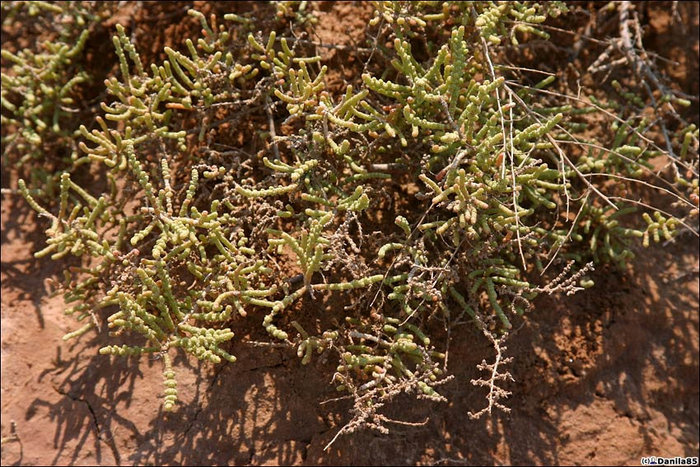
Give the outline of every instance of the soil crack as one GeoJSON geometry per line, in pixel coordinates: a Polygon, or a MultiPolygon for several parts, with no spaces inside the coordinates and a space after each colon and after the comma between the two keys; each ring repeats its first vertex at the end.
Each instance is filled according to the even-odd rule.
{"type": "MultiPolygon", "coordinates": [[[[183,437],[186,437],[190,430],[194,427],[197,422],[199,416],[204,409],[203,404],[200,403],[191,421],[188,425],[183,432],[183,437]]],[[[217,366],[215,370],[214,376],[208,386],[207,390],[211,390],[215,385],[221,374],[224,368],[223,364],[222,366],[217,366]]]]}
{"type": "Polygon", "coordinates": [[[106,444],[112,452],[117,465],[121,465],[120,456],[112,437],[108,439],[103,437],[103,432],[98,421],[97,414],[88,399],[77,397],[52,384],[53,389],[59,394],[68,398],[74,401],[86,404],[94,425],[96,435],[98,440],[106,444]]]}

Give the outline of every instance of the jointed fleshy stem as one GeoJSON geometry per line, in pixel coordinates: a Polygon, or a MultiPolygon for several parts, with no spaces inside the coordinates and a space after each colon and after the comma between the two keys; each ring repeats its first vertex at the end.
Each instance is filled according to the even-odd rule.
{"type": "MultiPolygon", "coordinates": [[[[145,65],[121,26],[113,40],[121,70],[104,84],[111,97],[94,123],[84,122],[81,165],[94,160],[109,169],[111,192],[93,197],[66,174],[58,176],[58,216],[35,201],[37,191],[20,182],[20,190],[32,208],[51,221],[46,248],[36,253],[58,259],[72,253],[91,265],[67,271],[69,310],[83,326],[65,337],[76,337],[97,325],[100,313],[110,313],[106,326],[116,336],[133,333],[148,341],[143,346],[107,345],[99,352],[122,356],[165,355],[172,347],[211,363],[236,360],[225,348],[241,320],[266,307],[263,326],[281,345],[294,346],[303,364],[309,364],[315,351],[340,355],[335,381],[370,410],[402,390],[438,401],[436,361],[444,335],[427,333],[435,319],[444,319],[448,335],[467,314],[483,332],[506,332],[519,319],[537,293],[574,292],[588,285],[589,260],[623,263],[632,256],[631,243],[638,236],[643,244],[673,238],[678,227],[691,221],[639,204],[648,213],[639,219],[626,209],[633,202],[610,197],[615,213],[589,195],[604,174],[626,190],[649,172],[648,160],[664,154],[646,134],[656,117],[641,118],[636,110],[646,102],[625,83],[613,83],[622,104],[575,98],[548,88],[568,85],[554,73],[513,93],[521,68],[501,65],[491,46],[522,41],[526,34],[542,35],[538,24],[560,4],[500,3],[439,4],[377,2],[374,23],[382,22],[373,53],[392,67],[379,75],[375,62],[366,62],[361,81],[334,95],[327,86],[328,70],[318,56],[303,56],[304,44],[271,32],[264,40],[251,33],[252,17],[229,15],[230,27],[193,10],[188,12],[203,27],[202,37],[185,38],[183,49],[165,48],[162,62],[145,65]],[[288,316],[301,296],[325,291],[349,298],[344,322],[315,321],[313,325],[290,323],[302,336],[290,341],[288,316]],[[580,139],[589,111],[616,120],[605,143],[580,139]],[[215,151],[230,127],[260,151],[215,151]],[[573,259],[551,283],[541,287],[530,266],[544,271],[559,256],[573,259]],[[289,255],[299,269],[298,280],[279,281],[274,271],[284,273],[289,255]],[[268,127],[249,135],[244,132],[264,108],[268,127]],[[359,298],[370,286],[377,292],[369,306],[359,298]],[[416,50],[416,34],[438,39],[416,50]],[[584,154],[562,151],[562,144],[578,144],[584,154]],[[388,212],[396,227],[378,232],[388,212]],[[448,33],[435,36],[424,28],[445,26],[448,33]],[[387,30],[391,48],[378,45],[387,30]],[[239,48],[235,38],[248,36],[249,44],[239,48]],[[378,256],[380,270],[367,265],[378,256]],[[456,27],[443,24],[451,16],[456,27]]],[[[687,181],[678,169],[663,191],[687,202],[675,211],[696,206],[687,195],[696,195],[697,129],[685,123],[668,139],[674,167],[690,170],[687,181]]],[[[37,96],[28,93],[31,124],[14,138],[38,144],[54,122],[39,118],[37,96]]],[[[498,382],[505,373],[491,369],[507,361],[499,357],[495,366],[486,365],[490,407],[500,407],[498,382]]],[[[170,359],[164,356],[165,410],[175,407],[177,390],[170,359]]],[[[19,103],[3,94],[3,114],[18,112],[19,103]]],[[[80,81],[74,76],[59,91],[63,100],[80,81]]],[[[4,58],[21,67],[27,58],[2,52],[4,58]]],[[[283,13],[290,19],[303,7],[285,6],[283,13]]],[[[664,105],[684,105],[679,100],[663,101],[664,105]]]]}

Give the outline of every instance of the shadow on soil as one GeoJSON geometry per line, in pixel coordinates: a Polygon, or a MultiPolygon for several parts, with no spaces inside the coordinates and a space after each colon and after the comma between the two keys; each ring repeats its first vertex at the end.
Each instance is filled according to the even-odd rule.
{"type": "MultiPolygon", "coordinates": [[[[421,427],[392,426],[388,436],[366,431],[340,437],[327,452],[322,450],[347,419],[350,401],[318,404],[336,396],[323,375],[332,373],[331,363],[302,366],[291,352],[269,348],[260,349],[238,342],[233,349],[240,361],[213,367],[190,364],[182,359],[175,360],[181,394],[188,395],[175,413],[157,412],[162,392],[160,361],[149,360],[147,364],[92,355],[108,336],[81,343],[79,357],[62,361],[59,348],[53,369],[46,370],[55,390],[68,396],[49,408],[56,430],[54,440],[60,457],[71,438],[80,439],[70,456],[74,461],[88,442],[90,431],[98,435],[93,450],[108,449],[118,462],[132,464],[351,463],[355,464],[476,463],[562,463],[572,412],[603,401],[612,406],[615,416],[627,417],[637,426],[645,448],[658,433],[647,423],[655,413],[662,413],[671,429],[678,428],[688,449],[678,455],[690,455],[697,444],[698,397],[697,292],[691,292],[697,249],[689,243],[668,245],[669,256],[653,253],[639,257],[634,276],[599,270],[596,287],[563,301],[560,297],[542,298],[525,326],[511,337],[507,354],[516,357],[511,369],[515,382],[507,387],[515,393],[507,403],[511,411],[472,421],[466,414],[477,411],[486,403],[484,390],[474,389],[467,381],[480,376],[475,368],[482,358],[493,359],[488,342],[467,326],[455,337],[450,350],[450,366],[457,378],[442,387],[449,403],[436,404],[400,397],[384,412],[391,418],[413,422],[428,421],[421,427]],[[674,258],[686,258],[683,264],[674,263],[674,258]]],[[[48,403],[37,397],[28,412],[48,403]]],[[[596,429],[605,431],[605,420],[596,429]]]]}

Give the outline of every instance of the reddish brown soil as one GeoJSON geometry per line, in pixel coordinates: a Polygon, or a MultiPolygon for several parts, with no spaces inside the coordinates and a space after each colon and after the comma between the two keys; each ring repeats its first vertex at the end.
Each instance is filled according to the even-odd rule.
{"type": "MultiPolygon", "coordinates": [[[[111,342],[108,336],[88,336],[63,344],[61,337],[76,326],[73,318],[64,316],[61,296],[51,297],[49,279],[60,276],[63,265],[31,257],[43,243],[44,220],[39,220],[18,195],[2,195],[2,464],[99,464],[638,464],[642,456],[697,456],[699,450],[698,239],[688,234],[662,248],[640,249],[631,269],[623,273],[601,267],[595,274],[596,286],[572,297],[542,297],[524,326],[512,335],[505,355],[512,356],[509,411],[472,421],[467,414],[485,405],[484,389],[475,389],[468,381],[481,376],[475,366],[494,353],[487,339],[465,325],[450,346],[449,367],[456,377],[441,390],[450,402],[441,404],[399,398],[387,411],[392,418],[427,423],[420,427],[394,426],[388,436],[367,431],[341,437],[325,452],[324,448],[348,419],[349,400],[319,404],[338,396],[328,380],[332,363],[315,361],[304,367],[290,350],[259,348],[236,337],[233,351],[239,362],[211,367],[183,357],[175,361],[181,405],[175,413],[161,412],[162,377],[160,361],[114,359],[96,354],[99,347],[111,342]]],[[[337,18],[353,12],[345,4],[319,7],[332,32],[321,41],[351,46],[362,34],[364,7],[342,28],[337,18]]],[[[681,80],[697,72],[697,40],[694,51],[685,59],[689,61],[681,80]]],[[[663,17],[651,23],[664,35],[668,23],[663,17]]],[[[668,46],[673,52],[683,44],[674,39],[668,46]]],[[[15,186],[4,173],[3,186],[15,186]]]]}
{"type": "Polygon", "coordinates": [[[686,236],[662,250],[642,251],[631,272],[598,271],[596,287],[565,300],[546,298],[539,300],[529,322],[512,337],[506,354],[516,356],[511,372],[515,380],[507,387],[515,393],[508,401],[511,413],[473,421],[466,415],[485,404],[484,392],[469,385],[470,379],[477,377],[476,364],[492,353],[488,342],[472,329],[465,327],[450,348],[450,367],[457,377],[443,388],[449,404],[397,400],[388,413],[401,420],[428,421],[424,427],[397,426],[386,436],[366,432],[340,437],[327,452],[322,450],[346,420],[349,402],[318,403],[336,396],[324,376],[329,366],[317,363],[304,367],[290,351],[259,349],[239,342],[234,348],[239,362],[211,367],[182,359],[176,362],[182,404],[177,412],[168,415],[159,410],[162,387],[161,362],[113,360],[95,353],[108,337],[83,338],[76,343],[64,344],[60,337],[75,326],[71,318],[63,315],[62,297],[49,297],[47,280],[60,272],[58,266],[31,257],[32,242],[42,242],[35,217],[18,198],[4,199],[2,209],[2,436],[8,436],[14,421],[19,441],[2,444],[2,464],[276,464],[309,463],[393,464],[438,463],[636,464],[643,455],[698,455],[698,252],[696,239],[686,236]]]}

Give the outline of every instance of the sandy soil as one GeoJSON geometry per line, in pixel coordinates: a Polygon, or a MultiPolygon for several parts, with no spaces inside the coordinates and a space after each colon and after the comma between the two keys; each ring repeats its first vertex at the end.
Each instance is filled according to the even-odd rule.
{"type": "MultiPolygon", "coordinates": [[[[348,419],[349,400],[319,403],[338,397],[326,379],[332,364],[316,361],[305,367],[291,351],[272,348],[261,349],[236,338],[232,351],[239,362],[211,367],[182,357],[175,361],[181,405],[175,413],[161,412],[162,375],[160,361],[114,359],[96,354],[110,337],[89,335],[66,344],[60,338],[75,327],[72,318],[63,315],[63,297],[51,295],[51,279],[60,276],[63,265],[31,257],[42,243],[46,220],[39,220],[18,195],[2,196],[2,465],[73,464],[546,464],[638,464],[641,456],[698,456],[699,446],[698,239],[686,234],[662,249],[639,250],[637,259],[626,273],[604,268],[595,272],[596,287],[569,298],[541,297],[529,319],[509,340],[507,356],[513,356],[510,411],[473,421],[466,415],[483,407],[485,392],[468,384],[479,375],[475,365],[492,354],[488,340],[466,326],[451,344],[449,362],[455,377],[441,392],[451,401],[445,405],[399,398],[387,412],[398,419],[426,423],[419,427],[395,426],[388,436],[366,431],[340,437],[326,452],[324,448],[348,419]]],[[[320,34],[321,40],[351,45],[358,38],[351,29],[364,27],[362,6],[356,8],[357,16],[343,28],[339,19],[353,12],[349,4],[322,7],[328,27],[320,34]]],[[[684,79],[697,70],[697,40],[688,61],[678,40],[661,41],[669,26],[662,16],[654,22],[657,46],[666,46],[678,61],[686,60],[684,79]]],[[[15,184],[8,173],[3,173],[3,187],[15,184]]],[[[688,88],[697,93],[696,77],[688,88]]]]}
{"type": "Polygon", "coordinates": [[[106,337],[85,338],[65,345],[60,337],[74,326],[71,318],[63,315],[62,297],[50,297],[47,280],[60,272],[60,267],[31,258],[31,243],[41,241],[34,214],[13,197],[2,204],[2,436],[8,436],[14,422],[19,440],[2,444],[2,464],[266,464],[318,463],[385,464],[443,463],[634,464],[645,455],[698,455],[698,252],[695,238],[683,237],[662,251],[644,251],[629,274],[599,270],[596,287],[563,301],[550,298],[539,300],[530,321],[512,337],[507,354],[514,355],[511,414],[497,414],[493,419],[471,420],[466,416],[484,403],[484,391],[473,389],[467,381],[478,376],[475,366],[490,350],[487,340],[466,327],[451,347],[450,366],[456,377],[443,391],[451,402],[444,404],[398,400],[389,412],[398,418],[419,422],[430,417],[423,427],[396,427],[387,437],[367,432],[341,437],[327,452],[322,450],[345,420],[348,402],[318,403],[336,396],[321,374],[328,374],[320,363],[302,366],[291,352],[257,349],[239,342],[233,347],[239,362],[211,367],[184,360],[176,361],[182,405],[176,413],[159,412],[162,384],[160,362],[123,360],[96,355],[96,349],[108,341],[106,337]]]}

